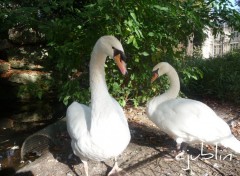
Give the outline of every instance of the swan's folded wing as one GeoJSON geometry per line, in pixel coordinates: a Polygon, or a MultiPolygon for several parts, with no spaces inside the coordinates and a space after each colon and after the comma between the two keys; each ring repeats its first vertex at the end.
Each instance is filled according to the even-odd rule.
{"type": "Polygon", "coordinates": [[[115,109],[119,115],[120,118],[125,125],[128,126],[127,118],[126,117],[122,107],[120,105],[113,97],[112,100],[115,106],[115,109]]]}
{"type": "Polygon", "coordinates": [[[159,109],[161,113],[165,118],[162,121],[162,128],[165,128],[167,133],[175,134],[175,136],[185,138],[188,140],[200,140],[204,142],[213,142],[227,136],[231,133],[230,129],[226,123],[222,119],[216,115],[214,111],[206,105],[198,101],[187,99],[177,99],[163,103],[159,109]]]}
{"type": "Polygon", "coordinates": [[[89,107],[85,105],[77,103],[78,102],[74,102],[68,107],[66,115],[67,123],[67,129],[71,138],[76,140],[83,135],[84,135],[89,131],[91,120],[91,112],[89,107]]]}

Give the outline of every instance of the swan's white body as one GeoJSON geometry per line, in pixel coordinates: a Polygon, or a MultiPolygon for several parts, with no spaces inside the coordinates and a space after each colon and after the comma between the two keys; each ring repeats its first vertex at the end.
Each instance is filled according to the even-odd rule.
{"type": "MultiPolygon", "coordinates": [[[[74,154],[80,157],[81,160],[85,162],[89,159],[97,161],[101,161],[117,156],[122,153],[129,143],[130,139],[130,133],[127,121],[122,108],[115,99],[110,96],[106,83],[105,78],[104,64],[107,56],[114,57],[113,47],[123,52],[122,44],[113,36],[104,36],[98,40],[92,52],[90,63],[90,77],[91,99],[91,107],[74,102],[68,107],[66,117],[67,115],[67,129],[72,140],[71,144],[74,154]]],[[[123,70],[120,71],[125,74],[123,70]]]]}
{"type": "Polygon", "coordinates": [[[206,144],[214,145],[219,144],[230,148],[236,152],[240,153],[240,142],[233,136],[229,127],[225,121],[216,115],[214,111],[204,103],[194,100],[182,98],[177,98],[180,88],[180,84],[178,75],[174,68],[167,63],[163,62],[156,65],[153,70],[157,76],[155,78],[166,73],[170,80],[170,88],[163,94],[153,98],[147,105],[147,112],[149,119],[155,123],[159,128],[170,136],[175,139],[178,145],[183,142],[190,143],[198,143],[202,142],[206,144]]]}

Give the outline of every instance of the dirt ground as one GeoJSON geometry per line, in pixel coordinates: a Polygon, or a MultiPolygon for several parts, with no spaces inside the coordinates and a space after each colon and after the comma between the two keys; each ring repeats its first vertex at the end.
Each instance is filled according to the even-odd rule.
{"type": "MultiPolygon", "coordinates": [[[[128,107],[125,111],[128,119],[132,137],[131,142],[127,148],[119,157],[119,165],[125,172],[121,175],[136,176],[186,176],[190,175],[203,176],[240,176],[240,155],[236,155],[230,150],[223,148],[217,148],[217,150],[212,146],[203,146],[203,154],[211,153],[207,156],[198,156],[201,152],[201,145],[189,146],[187,152],[181,160],[178,161],[173,158],[176,145],[174,141],[165,134],[160,131],[156,126],[147,119],[144,106],[136,108],[128,107]],[[210,155],[213,158],[209,159],[210,155]]],[[[56,136],[56,140],[60,141],[60,145],[51,147],[48,151],[41,155],[41,157],[30,163],[25,165],[24,167],[17,171],[16,175],[57,176],[69,176],[84,175],[83,165],[77,157],[73,155],[70,145],[70,140],[66,131],[63,131],[56,136]]],[[[226,103],[218,103],[210,100],[204,102],[214,109],[216,113],[228,123],[231,128],[234,135],[240,140],[240,108],[226,103]]],[[[103,162],[89,162],[89,172],[91,176],[106,176],[113,165],[113,160],[108,160],[103,162]]]]}

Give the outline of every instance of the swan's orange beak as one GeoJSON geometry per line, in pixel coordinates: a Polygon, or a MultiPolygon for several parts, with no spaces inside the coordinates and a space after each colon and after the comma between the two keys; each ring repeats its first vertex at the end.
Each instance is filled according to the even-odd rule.
{"type": "Polygon", "coordinates": [[[151,79],[151,83],[152,83],[158,78],[158,74],[157,73],[153,73],[153,75],[151,79]]]}
{"type": "Polygon", "coordinates": [[[126,64],[121,58],[121,54],[117,54],[119,55],[114,56],[114,59],[118,67],[123,75],[125,75],[127,73],[126,64]]]}

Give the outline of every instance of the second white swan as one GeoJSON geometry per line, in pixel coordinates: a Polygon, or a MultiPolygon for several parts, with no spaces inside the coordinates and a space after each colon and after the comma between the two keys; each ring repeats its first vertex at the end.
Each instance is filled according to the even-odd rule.
{"type": "Polygon", "coordinates": [[[180,84],[178,75],[175,69],[169,64],[165,62],[161,62],[153,68],[153,73],[152,82],[159,77],[165,74],[169,77],[170,81],[170,88],[164,93],[154,98],[148,103],[147,108],[147,112],[149,119],[155,123],[159,128],[173,138],[176,142],[179,150],[182,142],[191,143],[203,143],[213,145],[219,144],[231,148],[234,152],[240,153],[240,142],[233,136],[229,127],[227,123],[216,114],[212,109],[202,102],[190,99],[181,98],[177,98],[178,94],[180,90],[180,84]]]}

